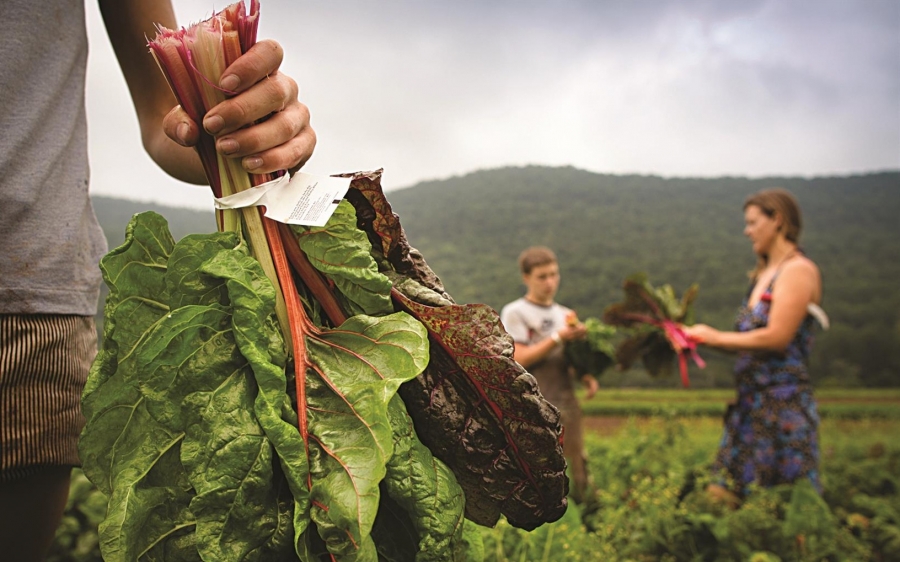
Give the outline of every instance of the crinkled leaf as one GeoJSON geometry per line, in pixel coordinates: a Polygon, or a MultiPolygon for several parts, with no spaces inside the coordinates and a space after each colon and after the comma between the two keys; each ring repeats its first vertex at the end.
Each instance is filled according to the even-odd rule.
{"type": "Polygon", "coordinates": [[[560,436],[559,413],[539,392],[535,379],[512,359],[513,339],[505,332],[495,311],[484,305],[427,307],[395,293],[403,308],[409,310],[426,326],[433,341],[431,360],[423,375],[403,386],[401,392],[423,443],[453,470],[466,495],[466,517],[479,524],[492,526],[503,513],[513,525],[527,529],[558,519],[565,511],[568,486],[560,436]]]}
{"type": "Polygon", "coordinates": [[[349,202],[342,201],[324,227],[293,226],[292,230],[299,245],[312,265],[334,282],[340,292],[351,304],[351,314],[385,315],[393,312],[390,294],[391,282],[379,272],[377,264],[371,255],[371,245],[365,233],[357,228],[357,219],[355,210],[349,202]]]}
{"type": "Polygon", "coordinates": [[[463,493],[453,474],[446,465],[434,457],[431,453],[419,440],[405,406],[399,396],[394,396],[389,405],[389,412],[394,438],[394,453],[387,466],[387,474],[382,486],[395,503],[406,511],[415,530],[416,562],[460,561],[468,561],[462,540],[465,500],[463,493]]]}
{"type": "Polygon", "coordinates": [[[418,252],[409,246],[398,220],[380,189],[380,172],[354,175],[347,198],[356,207],[359,227],[367,232],[375,249],[380,248],[393,273],[394,295],[403,294],[403,306],[427,326],[432,340],[430,364],[423,374],[401,388],[401,393],[423,443],[454,472],[466,495],[466,517],[482,525],[494,525],[502,511],[513,525],[529,529],[559,518],[566,509],[567,482],[561,444],[558,411],[541,397],[534,378],[512,359],[513,343],[493,310],[483,305],[454,306],[439,280],[418,252]]]}
{"type": "MultiPolygon", "coordinates": [[[[200,560],[195,543],[194,522],[189,506],[192,495],[179,459],[181,437],[169,443],[170,447],[166,448],[161,455],[142,467],[135,462],[123,467],[123,472],[115,476],[113,494],[109,497],[107,516],[99,527],[100,547],[104,560],[108,562],[141,560],[149,562],[190,561],[200,560]]],[[[141,419],[149,421],[149,416],[141,419]]]]}
{"type": "Polygon", "coordinates": [[[239,353],[234,343],[231,326],[231,316],[228,310],[218,305],[210,306],[191,305],[174,310],[168,314],[150,330],[135,351],[136,361],[134,375],[151,416],[159,423],[171,431],[183,431],[187,425],[182,415],[183,407],[181,400],[192,392],[215,390],[224,378],[245,366],[246,362],[239,353]]]}
{"type": "Polygon", "coordinates": [[[212,304],[227,305],[227,292],[223,280],[201,273],[201,265],[223,249],[233,250],[239,246],[240,240],[236,232],[223,232],[199,235],[195,234],[184,237],[177,245],[171,254],[166,265],[165,282],[169,297],[168,301],[172,309],[191,304],[205,305],[212,304]]]}
{"type": "MultiPolygon", "coordinates": [[[[257,390],[252,370],[235,345],[231,314],[218,305],[206,306],[191,305],[174,310],[144,340],[137,350],[138,361],[146,367],[139,373],[147,407],[153,417],[165,426],[185,432],[180,459],[195,494],[189,505],[196,521],[196,545],[205,559],[263,560],[290,552],[293,544],[291,499],[283,497],[284,481],[274,479],[274,450],[253,413],[254,396],[257,390]]],[[[216,258],[220,258],[236,252],[223,252],[216,258]]],[[[247,256],[237,252],[237,257],[249,260],[247,256]]]]}
{"type": "Polygon", "coordinates": [[[127,229],[125,243],[101,260],[101,270],[110,289],[105,308],[106,316],[104,349],[92,367],[83,402],[87,422],[79,443],[85,473],[109,499],[107,516],[100,527],[101,548],[107,560],[135,560],[146,553],[151,560],[161,552],[169,552],[174,557],[191,559],[192,538],[183,536],[186,530],[193,530],[193,518],[189,511],[190,486],[178,460],[183,432],[167,428],[151,416],[138,386],[140,363],[137,359],[139,345],[168,312],[164,279],[165,265],[174,244],[164,219],[152,212],[133,217],[127,229]]]}
{"type": "MultiPolygon", "coordinates": [[[[236,333],[228,304],[242,300],[244,289],[266,293],[253,307],[260,320],[254,317],[255,345],[263,349],[281,378],[280,398],[291,409],[285,390],[283,343],[272,319],[274,292],[257,263],[241,249],[226,249],[239,241],[228,234],[186,238],[176,247],[147,254],[147,248],[158,248],[151,242],[168,236],[165,224],[151,215],[137,215],[129,229],[135,264],[116,255],[106,276],[111,289],[106,311],[117,319],[120,304],[155,302],[146,291],[177,295],[171,300],[188,304],[169,311],[166,301],[153,307],[163,313],[154,322],[111,331],[117,349],[111,375],[99,381],[84,402],[89,418],[80,444],[86,472],[96,484],[111,491],[108,514],[101,527],[101,548],[107,560],[195,560],[202,553],[206,559],[268,560],[291,552],[293,541],[291,518],[293,501],[275,459],[272,445],[256,418],[254,405],[265,392],[258,391],[256,372],[235,345],[236,333]],[[134,269],[149,262],[158,282],[147,285],[141,277],[115,275],[120,270],[134,269]],[[211,277],[206,270],[217,270],[210,262],[229,264],[243,276],[238,284],[226,275],[211,277]],[[170,254],[179,265],[167,276],[165,263],[170,254]]],[[[295,426],[291,427],[300,451],[304,449],[295,426]]]]}
{"type": "Polygon", "coordinates": [[[397,313],[379,318],[359,315],[351,318],[338,327],[306,338],[311,365],[306,374],[307,410],[309,429],[310,503],[310,515],[330,552],[347,560],[368,560],[376,552],[370,534],[379,504],[379,484],[386,472],[385,466],[393,451],[392,433],[388,413],[388,404],[400,385],[421,373],[428,361],[428,340],[424,327],[406,313],[397,313]]]}
{"type": "Polygon", "coordinates": [[[286,363],[283,340],[274,316],[275,291],[256,262],[248,257],[222,253],[202,266],[204,273],[226,280],[233,316],[234,337],[242,355],[250,364],[258,390],[253,403],[254,414],[267,437],[277,451],[281,469],[289,484],[294,500],[294,532],[298,538],[307,525],[309,504],[307,485],[308,469],[305,444],[296,426],[296,413],[287,394],[286,363]]]}
{"type": "Polygon", "coordinates": [[[361,230],[375,233],[376,239],[372,242],[378,244],[382,253],[386,256],[391,256],[397,248],[401,235],[401,229],[399,219],[393,212],[384,195],[380,184],[383,169],[370,172],[362,172],[338,175],[338,177],[351,177],[351,187],[346,196],[356,209],[361,230]]]}
{"type": "Polygon", "coordinates": [[[100,268],[104,279],[110,291],[104,307],[104,344],[94,363],[83,395],[87,397],[116,371],[119,361],[127,354],[143,333],[167,311],[165,281],[166,263],[175,243],[168,229],[168,224],[162,216],[152,212],[137,215],[127,225],[124,242],[101,259],[100,268]]]}
{"type": "Polygon", "coordinates": [[[441,294],[429,288],[422,285],[418,282],[403,275],[388,271],[386,274],[396,289],[408,298],[416,302],[430,306],[447,306],[455,304],[446,294],[441,294]]]}
{"type": "MultiPolygon", "coordinates": [[[[346,195],[347,199],[356,209],[358,228],[367,233],[375,253],[379,254],[389,263],[389,267],[395,272],[434,292],[443,299],[452,302],[450,295],[446,293],[440,280],[427,264],[420,252],[410,246],[406,238],[398,217],[393,211],[380,186],[381,170],[375,172],[348,174],[341,176],[351,178],[350,188],[346,195]]],[[[410,286],[408,290],[416,290],[410,286]]],[[[397,281],[392,277],[392,282],[397,281]]]]}
{"type": "Polygon", "coordinates": [[[213,391],[189,393],[184,402],[187,430],[182,449],[182,460],[196,492],[190,506],[196,520],[196,540],[200,551],[207,560],[261,560],[282,559],[293,553],[293,497],[284,478],[276,477],[275,451],[253,414],[254,382],[245,369],[235,372],[213,391]]]}

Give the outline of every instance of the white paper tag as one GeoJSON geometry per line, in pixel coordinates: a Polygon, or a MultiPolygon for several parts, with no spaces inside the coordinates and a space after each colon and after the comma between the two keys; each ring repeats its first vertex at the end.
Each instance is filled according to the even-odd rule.
{"type": "Polygon", "coordinates": [[[321,177],[299,172],[292,177],[287,174],[277,179],[229,196],[215,199],[215,208],[220,209],[236,209],[251,206],[266,206],[265,217],[284,223],[311,226],[325,226],[349,188],[351,178],[321,177]]]}

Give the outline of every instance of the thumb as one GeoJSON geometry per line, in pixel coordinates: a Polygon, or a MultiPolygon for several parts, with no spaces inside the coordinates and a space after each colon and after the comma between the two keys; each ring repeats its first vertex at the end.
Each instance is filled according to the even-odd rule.
{"type": "Polygon", "coordinates": [[[198,126],[179,105],[171,110],[163,119],[163,128],[166,135],[171,139],[180,145],[188,147],[193,146],[199,141],[200,130],[198,126]]]}

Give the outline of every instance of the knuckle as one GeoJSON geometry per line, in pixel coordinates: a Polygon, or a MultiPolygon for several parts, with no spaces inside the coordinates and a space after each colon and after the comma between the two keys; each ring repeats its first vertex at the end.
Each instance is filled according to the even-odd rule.
{"type": "Polygon", "coordinates": [[[270,75],[266,81],[267,88],[271,91],[273,97],[274,97],[285,102],[295,98],[296,96],[292,94],[291,79],[288,77],[281,73],[275,73],[270,75]]]}
{"type": "Polygon", "coordinates": [[[299,86],[295,80],[289,76],[279,73],[286,85],[288,96],[291,99],[297,99],[299,95],[299,86]]]}
{"type": "Polygon", "coordinates": [[[279,120],[280,131],[284,139],[291,139],[297,136],[301,129],[300,125],[297,119],[293,118],[293,116],[286,116],[279,120]]]}
{"type": "Polygon", "coordinates": [[[252,105],[247,98],[238,96],[229,100],[230,107],[228,112],[230,117],[237,122],[244,122],[248,117],[252,109],[252,105]]]}
{"type": "Polygon", "coordinates": [[[266,39],[261,42],[263,48],[267,50],[268,54],[276,60],[279,64],[283,58],[284,53],[283,48],[278,42],[270,39],[266,39]]]}
{"type": "Polygon", "coordinates": [[[257,42],[246,54],[252,55],[257,65],[258,70],[267,73],[272,73],[279,67],[283,59],[284,51],[280,44],[272,40],[268,39],[257,42]]]}

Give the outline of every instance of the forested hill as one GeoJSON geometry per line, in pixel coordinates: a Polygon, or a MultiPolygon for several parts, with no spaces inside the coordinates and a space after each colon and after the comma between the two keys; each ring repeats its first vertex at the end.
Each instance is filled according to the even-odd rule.
{"type": "Polygon", "coordinates": [[[746,274],[755,262],[749,242],[743,235],[742,203],[748,194],[776,185],[791,190],[801,203],[805,222],[800,245],[821,267],[825,291],[824,307],[832,318],[832,329],[818,337],[813,360],[814,376],[820,381],[845,384],[900,385],[900,172],[844,177],[812,178],[768,178],[666,179],[658,177],[602,175],[572,168],[523,167],[483,171],[387,193],[412,245],[419,248],[458,302],[483,302],[498,308],[524,293],[515,261],[520,250],[535,243],[549,246],[557,251],[563,276],[558,300],[576,309],[581,317],[599,316],[606,306],[622,298],[621,281],[632,272],[646,271],[654,284],[671,283],[679,293],[695,281],[700,284],[696,320],[728,329],[749,283],[746,274]]]}
{"type": "Polygon", "coordinates": [[[193,233],[213,232],[216,228],[215,216],[212,210],[212,203],[209,211],[198,211],[186,208],[173,206],[164,206],[153,203],[139,202],[123,199],[95,195],[91,197],[95,213],[107,239],[109,248],[113,249],[121,244],[124,240],[126,226],[135,213],[147,211],[154,211],[165,217],[169,224],[169,228],[176,240],[188,234],[193,233]]]}
{"type": "MultiPolygon", "coordinates": [[[[671,283],[679,293],[695,281],[701,285],[696,305],[697,320],[722,328],[728,328],[747,287],[746,273],[755,263],[749,242],[743,236],[742,202],[752,191],[775,186],[787,188],[798,197],[806,220],[800,244],[821,267],[825,289],[824,307],[832,318],[832,330],[818,335],[813,361],[813,375],[820,384],[900,386],[900,172],[825,178],[767,178],[665,179],[661,177],[601,175],[572,168],[524,167],[482,171],[386,193],[413,246],[418,247],[458,302],[483,302],[497,308],[523,294],[515,260],[525,246],[544,243],[558,252],[563,278],[558,300],[576,309],[581,317],[600,316],[606,306],[622,298],[621,283],[628,274],[644,270],[654,284],[671,283]]],[[[134,212],[152,208],[168,218],[176,238],[188,233],[214,230],[213,214],[94,197],[95,208],[113,247],[121,242],[126,222],[134,212]]],[[[705,352],[712,361],[711,369],[691,375],[699,385],[729,385],[728,358],[705,352]]],[[[611,382],[635,383],[633,379],[609,373],[604,377],[611,382]]]]}

